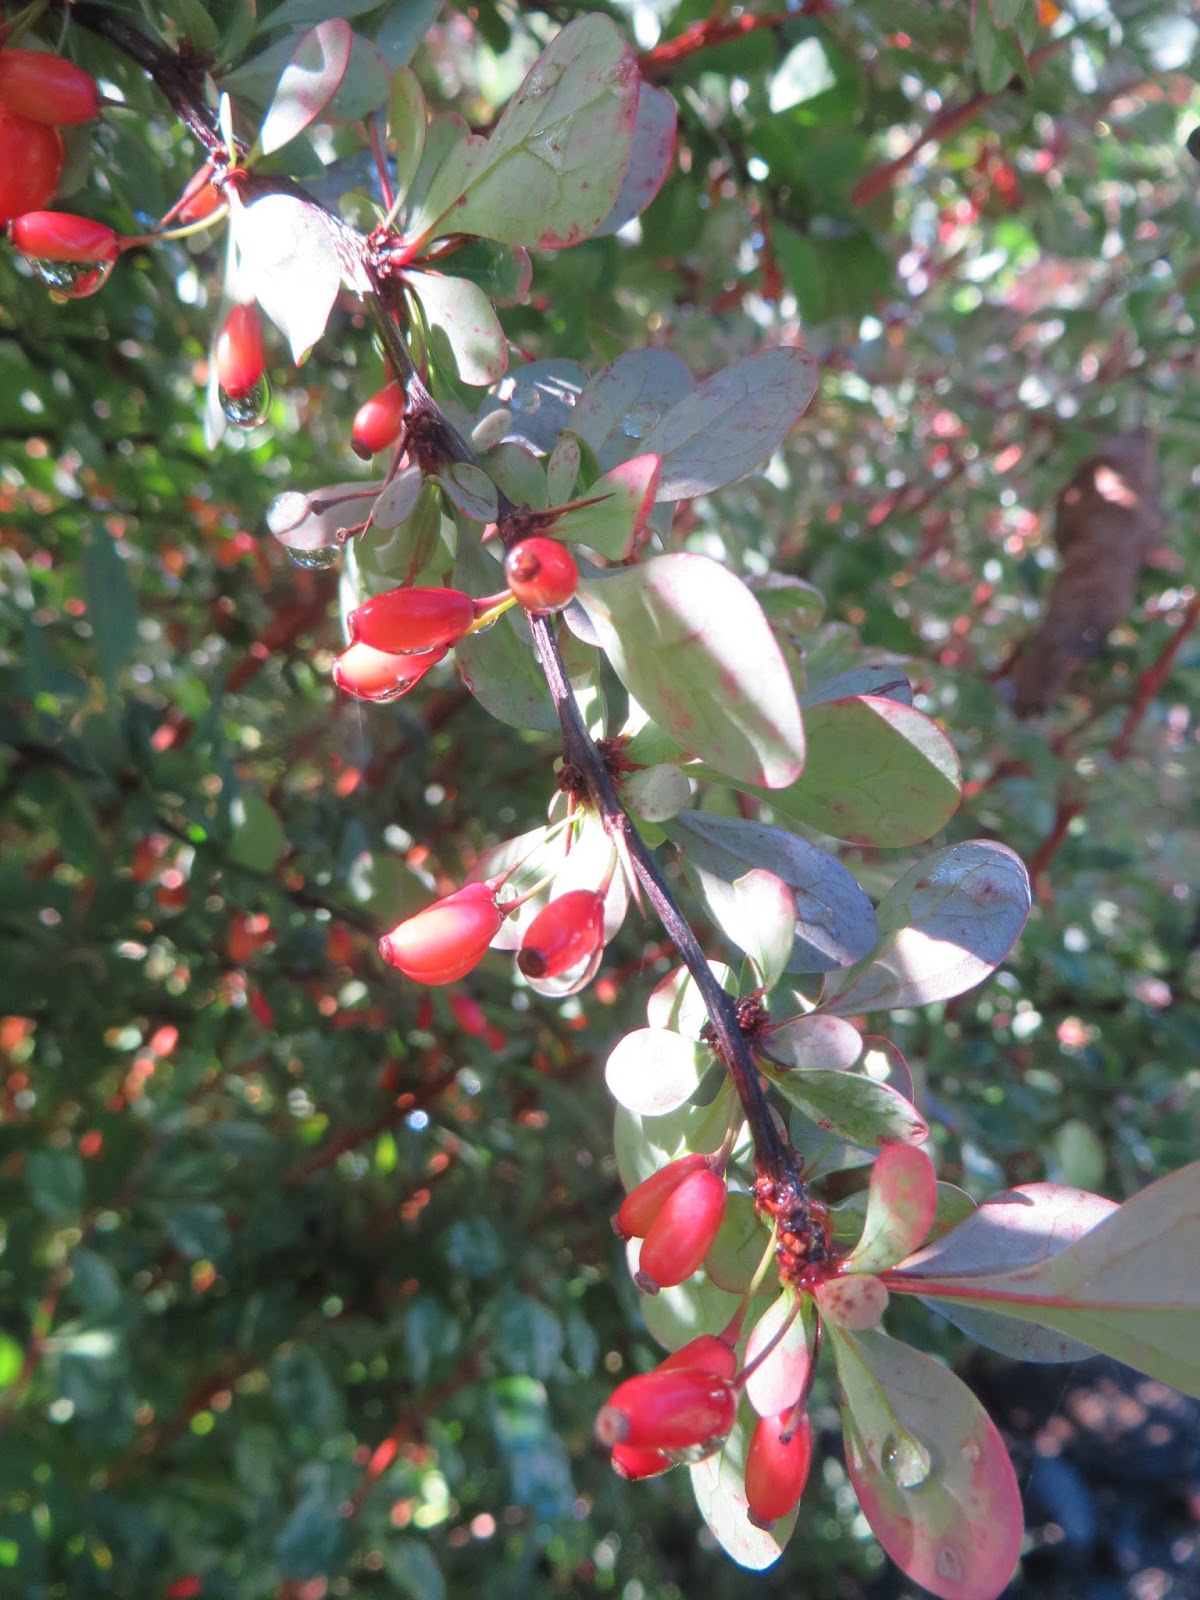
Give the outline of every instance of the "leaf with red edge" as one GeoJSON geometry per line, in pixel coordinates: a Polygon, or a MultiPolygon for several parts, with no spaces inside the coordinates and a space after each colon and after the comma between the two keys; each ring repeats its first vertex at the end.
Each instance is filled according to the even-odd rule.
{"type": "Polygon", "coordinates": [[[733,1428],[722,1450],[690,1468],[692,1485],[698,1507],[711,1532],[727,1555],[746,1570],[761,1571],[778,1561],[794,1529],[797,1513],[793,1511],[764,1530],[750,1522],[744,1484],[746,1456],[756,1420],[755,1414],[743,1403],[733,1428]]]}
{"type": "Polygon", "coordinates": [[[805,761],[803,729],[790,673],[762,612],[748,588],[721,564],[704,556],[682,552],[661,556],[606,578],[582,581],[577,594],[619,678],[659,727],[730,777],[777,788],[794,781],[805,761]]]}
{"type": "Polygon", "coordinates": [[[581,498],[595,502],[567,512],[555,524],[556,535],[562,539],[583,544],[610,560],[621,561],[632,553],[652,511],[660,473],[661,459],[654,455],[641,455],[619,464],[599,479],[581,498]]]}
{"type": "Polygon", "coordinates": [[[353,30],[345,19],[331,18],[321,22],[305,35],[283,72],[259,134],[259,144],[263,155],[269,155],[286,145],[317,118],[336,94],[349,65],[354,38],[353,30]]]}
{"type": "Polygon", "coordinates": [[[997,1600],[1013,1575],[1021,1549],[1023,1517],[1019,1487],[1008,1453],[996,1428],[973,1393],[943,1364],[875,1330],[853,1334],[829,1322],[826,1327],[834,1350],[842,1396],[847,1467],[866,1518],[886,1552],[910,1578],[944,1600],[997,1600]]]}
{"type": "Polygon", "coordinates": [[[431,355],[439,365],[466,385],[486,388],[503,377],[507,366],[507,339],[491,302],[482,289],[467,279],[411,270],[405,274],[405,284],[418,301],[429,329],[431,355]]]}
{"type": "Polygon", "coordinates": [[[876,1273],[904,1259],[925,1240],[937,1208],[937,1183],[933,1165],[927,1153],[916,1145],[886,1145],[872,1168],[866,1217],[861,1238],[843,1264],[847,1271],[876,1273]]]}
{"type": "Polygon", "coordinates": [[[890,1087],[855,1072],[835,1072],[822,1069],[775,1070],[760,1059],[758,1063],[767,1078],[788,1101],[823,1130],[867,1149],[881,1148],[894,1142],[921,1143],[928,1138],[928,1126],[910,1102],[890,1087]]]}
{"type": "Polygon", "coordinates": [[[743,1365],[748,1368],[770,1346],[770,1350],[746,1380],[745,1393],[755,1411],[762,1416],[777,1415],[788,1409],[802,1397],[810,1381],[815,1335],[815,1318],[810,1302],[802,1298],[797,1310],[797,1296],[792,1290],[784,1290],[753,1326],[747,1342],[743,1365]]]}
{"type": "MultiPolygon", "coordinates": [[[[892,1286],[987,1313],[1011,1315],[1056,1331],[1200,1398],[1200,1277],[1189,1267],[1200,1255],[1200,1163],[1194,1163],[1149,1186],[1063,1247],[1060,1233],[1042,1231],[1029,1264],[996,1273],[976,1254],[972,1270],[948,1271],[945,1262],[962,1252],[961,1239],[955,1250],[955,1235],[978,1228],[983,1206],[968,1221],[918,1258],[918,1271],[909,1264],[887,1280],[892,1286]]],[[[1085,1195],[1075,1206],[1050,1206],[1071,1228],[1105,1203],[1085,1195]]],[[[1020,1218],[1020,1204],[1006,1215],[1020,1218]]]]}
{"type": "Polygon", "coordinates": [[[670,94],[644,81],[640,93],[629,162],[612,210],[595,232],[598,237],[614,233],[646,209],[658,193],[669,171],[675,150],[676,124],[676,108],[670,94]]]}
{"type": "Polygon", "coordinates": [[[736,481],[766,461],[798,422],[817,391],[817,362],[803,349],[778,348],[757,353],[711,375],[678,402],[641,441],[641,450],[658,454],[664,459],[658,499],[668,501],[695,497],[736,481]]]}
{"type": "Polygon", "coordinates": [[[467,233],[542,249],[565,248],[594,233],[614,207],[629,160],[637,114],[640,84],[636,60],[612,21],[592,14],[570,21],[543,51],[489,135],[470,135],[454,147],[434,174],[406,233],[417,244],[438,233],[467,233]]]}

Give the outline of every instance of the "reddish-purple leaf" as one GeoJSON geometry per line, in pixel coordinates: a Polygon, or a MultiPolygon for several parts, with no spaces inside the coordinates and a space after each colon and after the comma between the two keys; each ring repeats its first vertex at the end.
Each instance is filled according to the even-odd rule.
{"type": "Polygon", "coordinates": [[[598,236],[614,233],[646,209],[658,193],[669,171],[675,150],[676,108],[670,94],[644,81],[641,86],[629,164],[611,212],[596,231],[598,236]]]}
{"type": "Polygon", "coordinates": [[[843,1264],[848,1271],[876,1273],[894,1265],[917,1248],[927,1235],[937,1207],[937,1184],[933,1164],[925,1150],[916,1145],[886,1145],[872,1167],[867,1211],[861,1238],[843,1264]]]}
{"type": "Polygon", "coordinates": [[[346,73],[354,41],[353,30],[345,19],[331,18],[321,22],[306,34],[284,70],[260,131],[259,144],[263,154],[268,155],[284,146],[317,118],[335,95],[346,73]]]}
{"type": "Polygon", "coordinates": [[[609,468],[643,451],[641,442],[654,428],[664,415],[692,389],[691,375],[681,358],[669,351],[647,348],[624,352],[592,378],[580,395],[571,425],[591,447],[603,467],[609,468]]]}
{"type": "Polygon", "coordinates": [[[806,350],[779,348],[758,353],[712,375],[679,401],[643,439],[640,447],[664,458],[659,500],[678,500],[704,494],[741,478],[766,461],[800,419],[817,390],[817,364],[806,350]]]}
{"type": "Polygon", "coordinates": [[[996,1600],[1012,1577],[1020,1552],[1023,1529],[1021,1498],[1012,1464],[998,1431],[972,1392],[942,1363],[874,1330],[853,1334],[831,1323],[826,1325],[834,1349],[842,1395],[847,1466],[865,1516],[886,1552],[912,1580],[946,1600],[996,1600]]]}

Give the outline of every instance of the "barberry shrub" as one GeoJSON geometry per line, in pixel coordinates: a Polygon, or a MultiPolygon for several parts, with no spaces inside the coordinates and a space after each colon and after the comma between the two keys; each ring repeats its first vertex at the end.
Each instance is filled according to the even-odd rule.
{"type": "MultiPolygon", "coordinates": [[[[389,822],[391,855],[364,849],[352,815],[368,771],[343,757],[334,790],[346,832],[332,869],[309,880],[279,819],[292,787],[310,781],[281,768],[269,799],[222,757],[199,800],[148,773],[150,757],[218,739],[222,710],[207,688],[185,692],[151,731],[143,714],[118,728],[127,650],[112,622],[128,604],[119,515],[89,529],[82,579],[100,667],[93,707],[113,740],[99,769],[77,750],[51,686],[29,702],[42,742],[23,741],[79,784],[138,796],[144,834],[122,871],[142,901],[103,911],[107,871],[99,841],[85,907],[120,925],[119,957],[163,986],[163,1022],[114,1030],[136,1053],[101,1105],[109,1121],[77,1130],[78,1104],[21,1151],[14,1173],[57,1232],[20,1241],[48,1270],[8,1386],[61,1381],[54,1423],[98,1428],[105,1406],[124,1404],[99,1527],[136,1516],[121,1491],[143,1460],[188,1434],[192,1452],[269,1386],[303,1427],[344,1403],[314,1347],[322,1322],[411,1305],[393,1359],[418,1385],[462,1337],[427,1274],[366,1254],[301,1319],[268,1282],[241,1281],[246,1212],[229,1197],[234,1168],[268,1129],[228,1105],[299,1119],[311,1151],[273,1175],[285,1195],[334,1166],[354,1181],[364,1141],[385,1177],[452,1088],[462,1123],[430,1157],[400,1213],[409,1225],[429,1204],[433,1181],[469,1152],[472,1100],[489,1072],[553,1077],[587,996],[642,985],[647,1025],[609,1030],[603,1075],[615,1105],[614,1167],[628,1195],[615,1208],[629,1266],[625,1305],[668,1355],[615,1383],[594,1410],[596,1442],[622,1480],[688,1474],[700,1513],[723,1549],[744,1568],[771,1566],[789,1543],[815,1459],[839,1447],[813,1436],[817,1403],[837,1412],[842,1463],[868,1524],[889,1556],[918,1584],[947,1600],[992,1600],[1015,1571],[1023,1545],[1018,1482],[1001,1434],[965,1383],[923,1346],[939,1337],[902,1307],[914,1297],[985,1347],[1029,1361],[1069,1362],[1101,1351],[1198,1395],[1196,1254],[1200,1164],[1184,1165],[1120,1204],[1059,1181],[1018,1181],[980,1202],[937,1175],[930,1113],[903,1055],[867,1018],[956,1002],[1009,957],[1032,900],[1029,873],[1017,853],[953,828],[963,788],[958,758],[902,666],[820,630],[822,598],[807,582],[749,559],[742,574],[713,535],[692,536],[710,496],[774,470],[779,450],[814,402],[820,363],[794,332],[696,376],[679,354],[644,339],[591,369],[553,347],[554,314],[529,255],[631,249],[674,159],[675,105],[609,17],[548,26],[492,126],[475,132],[405,60],[419,29],[382,22],[374,39],[331,19],[236,63],[254,35],[248,12],[202,48],[175,23],[153,38],[103,7],[69,8],[68,44],[87,32],[100,70],[164,97],[201,169],[152,231],[38,205],[10,221],[12,241],[73,315],[100,330],[117,260],[157,244],[192,304],[210,309],[207,393],[197,409],[207,442],[262,486],[263,521],[298,568],[291,597],[224,681],[232,695],[337,606],[346,647],[327,664],[335,704],[352,703],[354,739],[383,743],[398,711],[375,703],[468,693],[496,724],[477,754],[487,782],[505,769],[501,749],[538,752],[545,823],[510,813],[511,838],[465,817],[456,851],[437,817],[441,782],[422,790],[429,828],[460,872],[433,871],[415,807],[389,822]],[[294,919],[282,941],[303,982],[316,985],[311,1026],[291,1034],[254,969],[278,944],[270,915],[244,906],[226,918],[218,972],[181,1022],[205,1036],[139,1145],[182,1031],[170,1002],[190,990],[169,933],[207,860],[213,878],[203,912],[226,913],[226,896],[285,895],[294,919]],[[87,1386],[80,1365],[120,1364],[127,1275],[143,1316],[181,1311],[173,1271],[198,1297],[240,1281],[229,1358],[199,1385],[87,1386]],[[343,1025],[398,1039],[377,1074],[393,1109],[341,1137],[297,1080],[343,1025]],[[277,395],[304,381],[348,455],[379,459],[374,477],[319,485],[291,475],[286,408],[266,384],[272,323],[301,377],[275,370],[277,395]],[[509,951],[515,1008],[478,1013],[440,993],[509,951]],[[666,970],[645,984],[617,955],[637,918],[656,922],[666,970]],[[538,360],[515,361],[502,313],[547,318],[538,360]],[[160,1157],[196,1125],[206,1130],[183,1176],[160,1157]],[[248,1012],[257,1031],[229,1060],[222,1018],[248,1012]],[[105,1158],[107,1175],[83,1211],[85,1164],[105,1158]],[[348,372],[369,371],[360,406],[343,404],[348,372]],[[377,1305],[362,1298],[364,1276],[390,1276],[377,1305]],[[119,1260],[105,1247],[135,1202],[119,1260]],[[455,1059],[459,1037],[480,1043],[469,1069],[455,1059]],[[507,1058],[506,1025],[534,1016],[507,1058]]],[[[344,1527],[395,1468],[391,1528],[437,1526],[409,1489],[437,1430],[421,1446],[404,1416],[377,1445],[297,1468],[293,1509],[273,1543],[273,1573],[298,1596],[341,1560],[344,1527]]],[[[537,1299],[536,1273],[503,1284],[491,1322],[459,1353],[458,1388],[495,1364],[493,1406],[517,1488],[535,1509],[546,1492],[544,1392],[569,1338],[537,1299]]],[[[482,1171],[449,1247],[468,1278],[488,1279],[502,1229],[482,1171]]],[[[188,1565],[169,1593],[236,1592],[215,1522],[186,1529],[188,1565]]],[[[40,1023],[15,1005],[2,1038],[21,1117],[34,1090],[40,1023]]],[[[410,1534],[362,1568],[435,1590],[426,1551],[410,1534]]],[[[250,1424],[232,1452],[243,1484],[284,1469],[250,1424]]],[[[220,565],[271,568],[258,542],[221,534],[220,565]]],[[[291,657],[276,694],[315,692],[316,651],[291,657]]],[[[381,1385],[389,1360],[363,1362],[346,1336],[346,1381],[381,1385]]],[[[264,1253],[273,1227],[287,1264],[289,1218],[255,1213],[264,1253]]],[[[366,1210],[332,1250],[360,1249],[379,1224],[366,1210]]],[[[434,38],[432,60],[452,82],[453,29],[434,38]]],[[[24,1531],[0,1559],[33,1571],[24,1531]]],[[[549,1112],[514,1105],[513,1136],[549,1112]]]]}

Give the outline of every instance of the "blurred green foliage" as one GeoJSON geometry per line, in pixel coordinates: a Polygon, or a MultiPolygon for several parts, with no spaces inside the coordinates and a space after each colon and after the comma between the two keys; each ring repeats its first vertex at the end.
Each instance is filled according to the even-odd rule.
{"type": "MultiPolygon", "coordinates": [[[[445,666],[397,707],[364,709],[330,692],[337,575],[296,570],[261,527],[272,495],[354,476],[348,421],[383,370],[368,327],[350,303],[301,371],[275,346],[278,382],[268,425],[205,452],[200,417],[219,247],[201,237],[127,256],[99,298],[57,306],[9,252],[0,263],[0,1406],[0,1593],[40,1600],[187,1595],[192,1574],[215,1600],[344,1595],[683,1595],[856,1595],[883,1564],[848,1490],[828,1396],[816,1396],[823,1457],[781,1569],[751,1580],[715,1554],[676,1475],[630,1490],[591,1446],[591,1419],[616,1375],[654,1360],[607,1219],[619,1199],[601,1063],[668,964],[653,923],[627,922],[593,991],[554,1007],[514,989],[509,960],[494,956],[465,986],[493,1032],[467,1032],[444,991],[427,1000],[375,959],[374,937],[496,841],[530,827],[550,796],[553,743],[491,723],[445,666]]],[[[755,28],[655,69],[681,112],[678,166],[639,226],[536,261],[532,298],[501,315],[521,352],[601,364],[631,344],[669,344],[701,372],[772,339],[805,340],[823,364],[822,394],[768,472],[695,507],[670,537],[752,574],[775,566],[819,585],[829,610],[814,650],[824,673],[894,652],[961,752],[968,798],[937,843],[995,836],[1033,860],[1070,811],[1023,939],[991,984],[956,1003],[888,1018],[933,1124],[940,1173],[977,1194],[1044,1176],[1121,1197],[1200,1154],[1196,632],[1170,661],[1121,760],[1112,751],[1139,682],[1185,619],[1200,553],[1187,508],[1199,453],[1197,170],[1183,143],[1197,119],[1197,29],[1172,4],[1042,6],[1027,82],[973,53],[965,7],[867,0],[755,28]],[[1169,546],[1108,649],[1041,723],[1015,723],[996,678],[1049,586],[1053,496],[1104,434],[1137,425],[1157,435],[1169,546]],[[854,185],[907,149],[922,126],[978,95],[973,111],[862,205],[854,185]]],[[[74,206],[133,233],[158,217],[194,170],[195,152],[136,69],[73,25],[67,44],[129,103],[73,137],[74,206]]],[[[487,3],[468,15],[427,6],[353,7],[390,64],[412,58],[431,99],[487,123],[567,5],[524,13],[487,3]]],[[[229,37],[248,56],[323,9],[288,0],[249,39],[248,6],[189,3],[146,13],[176,37],[229,37]]],[[[686,3],[610,8],[644,48],[680,37],[705,11],[686,3]]],[[[908,868],[911,852],[841,850],[873,895],[908,868]]],[[[907,1306],[893,1329],[953,1357],[959,1338],[907,1306]]],[[[371,187],[357,128],[330,131],[352,182],[371,187]]]]}

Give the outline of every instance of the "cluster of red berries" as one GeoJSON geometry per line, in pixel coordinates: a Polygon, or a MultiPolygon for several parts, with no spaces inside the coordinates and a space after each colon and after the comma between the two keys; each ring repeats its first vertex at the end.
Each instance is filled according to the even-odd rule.
{"type": "MultiPolygon", "coordinates": [[[[333,675],[338,687],[356,698],[372,701],[391,700],[407,692],[477,624],[513,600],[502,595],[479,600],[453,588],[401,586],[369,598],[346,619],[352,643],[334,663],[333,675]]],[[[510,593],[526,610],[539,614],[559,609],[573,597],[578,580],[578,569],[569,549],[549,537],[530,537],[509,550],[504,567],[510,593]]]]}
{"type": "MultiPolygon", "coordinates": [[[[431,985],[453,983],[478,966],[513,907],[499,900],[500,880],[470,883],[398,924],[380,942],[380,953],[387,963],[416,981],[431,985]]],[[[517,965],[525,976],[542,980],[578,973],[579,983],[591,978],[603,953],[605,897],[599,890],[571,890],[548,902],[524,930],[517,956],[517,965]]]]}
{"type": "MultiPolygon", "coordinates": [[[[722,1447],[734,1425],[738,1409],[739,1378],[735,1339],[707,1334],[698,1337],[662,1361],[653,1371],[624,1380],[614,1391],[595,1421],[597,1439],[610,1448],[614,1471],[629,1481],[660,1475],[678,1464],[698,1462],[722,1447]]],[[[781,1415],[758,1417],[751,1435],[743,1471],[748,1514],[753,1523],[767,1528],[796,1509],[806,1485],[812,1458],[812,1425],[802,1400],[781,1415]]]]}
{"type": "Polygon", "coordinates": [[[89,74],[60,57],[42,51],[0,48],[0,224],[6,224],[15,248],[35,262],[65,268],[60,274],[46,273],[47,279],[58,293],[77,299],[101,286],[121,248],[114,230],[89,218],[43,209],[56,193],[66,155],[59,128],[87,123],[99,115],[99,88],[89,74]]]}

